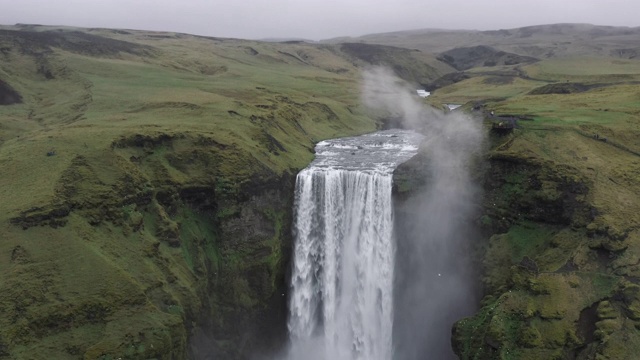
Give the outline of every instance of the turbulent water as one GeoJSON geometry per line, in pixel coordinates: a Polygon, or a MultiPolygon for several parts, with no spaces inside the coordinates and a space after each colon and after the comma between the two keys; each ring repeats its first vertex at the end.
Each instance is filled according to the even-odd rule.
{"type": "Polygon", "coordinates": [[[392,358],[393,303],[393,285],[395,257],[395,246],[393,235],[392,172],[401,163],[414,156],[422,136],[408,131],[391,130],[357,137],[323,141],[316,146],[316,159],[310,166],[298,174],[295,193],[294,246],[292,284],[290,303],[289,329],[292,342],[292,358],[345,360],[350,359],[387,360],[392,358]]]}

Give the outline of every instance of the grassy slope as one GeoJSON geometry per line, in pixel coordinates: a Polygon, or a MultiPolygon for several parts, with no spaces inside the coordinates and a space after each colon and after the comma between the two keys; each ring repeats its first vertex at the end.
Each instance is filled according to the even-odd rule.
{"type": "MultiPolygon", "coordinates": [[[[24,103],[0,107],[0,239],[0,358],[95,358],[185,358],[192,325],[218,328],[216,348],[235,356],[250,339],[242,337],[245,312],[266,307],[284,267],[281,251],[286,245],[291,182],[288,178],[312,159],[314,143],[322,139],[373,131],[377,123],[365,114],[359,102],[359,71],[352,58],[333,46],[301,44],[277,44],[190,36],[185,34],[118,31],[102,29],[86,30],[22,26],[20,35],[10,26],[0,37],[0,77],[22,95],[24,103]]],[[[436,78],[449,69],[422,68],[422,76],[436,78]]],[[[402,61],[417,61],[405,56],[402,61]]]]}

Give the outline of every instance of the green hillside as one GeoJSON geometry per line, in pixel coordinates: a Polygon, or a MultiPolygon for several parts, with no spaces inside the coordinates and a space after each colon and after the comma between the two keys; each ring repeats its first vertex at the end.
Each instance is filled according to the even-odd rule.
{"type": "MultiPolygon", "coordinates": [[[[407,82],[433,91],[425,103],[442,108],[455,103],[484,122],[490,145],[476,179],[484,191],[476,224],[483,236],[474,247],[483,299],[475,315],[454,324],[452,344],[460,359],[631,359],[640,351],[640,266],[640,127],[640,69],[638,29],[562,24],[495,31],[413,31],[315,43],[296,41],[273,43],[196,36],[178,33],[20,25],[0,26],[0,314],[0,359],[118,359],[247,358],[256,353],[267,356],[278,349],[286,337],[286,275],[291,247],[292,196],[296,172],[312,161],[314,144],[319,140],[374,131],[386,119],[365,109],[360,100],[361,71],[371,65],[386,65],[407,82]]],[[[420,181],[411,178],[402,188],[407,194],[420,181]]]]}

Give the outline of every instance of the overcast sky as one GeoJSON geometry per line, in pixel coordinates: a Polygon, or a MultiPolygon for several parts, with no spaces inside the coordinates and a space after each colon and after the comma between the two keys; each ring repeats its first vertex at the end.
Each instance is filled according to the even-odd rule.
{"type": "Polygon", "coordinates": [[[640,26],[640,0],[276,0],[42,0],[0,0],[0,24],[31,23],[59,25],[175,31],[203,35],[252,39],[297,37],[317,40],[340,36],[357,36],[371,33],[428,28],[461,29],[501,29],[532,25],[573,22],[622,26],[640,26]]]}

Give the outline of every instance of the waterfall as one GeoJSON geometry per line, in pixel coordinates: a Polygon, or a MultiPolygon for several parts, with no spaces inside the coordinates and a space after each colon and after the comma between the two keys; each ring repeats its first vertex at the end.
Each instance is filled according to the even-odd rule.
{"type": "Polygon", "coordinates": [[[391,174],[325,169],[307,169],[298,175],[296,195],[297,204],[295,228],[297,232],[294,259],[295,266],[294,291],[291,301],[290,331],[295,337],[308,338],[318,331],[324,331],[326,359],[389,359],[391,351],[392,307],[392,289],[394,250],[392,236],[391,174]]]}
{"type": "Polygon", "coordinates": [[[322,142],[316,148],[316,159],[309,167],[298,174],[296,184],[294,219],[294,249],[289,321],[288,325],[292,343],[292,358],[349,360],[354,359],[389,360],[392,356],[393,302],[393,286],[395,255],[395,243],[393,237],[392,175],[395,167],[415,154],[421,136],[407,131],[386,131],[354,138],[340,139],[322,142]]]}

